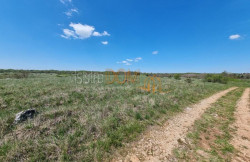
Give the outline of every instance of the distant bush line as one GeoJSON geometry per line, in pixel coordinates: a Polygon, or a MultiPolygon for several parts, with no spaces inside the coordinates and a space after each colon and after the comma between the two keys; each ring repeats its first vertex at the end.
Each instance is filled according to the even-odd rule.
{"type": "Polygon", "coordinates": [[[209,82],[217,83],[215,82],[225,84],[228,82],[229,78],[228,76],[224,76],[221,74],[206,74],[204,80],[204,81],[209,82]]]}
{"type": "MultiPolygon", "coordinates": [[[[250,79],[250,73],[229,73],[225,71],[221,73],[140,73],[140,74],[148,76],[165,77],[172,77],[178,80],[182,77],[187,78],[193,78],[202,79],[207,82],[213,82],[226,83],[228,80],[233,79],[250,79]]],[[[105,74],[105,71],[83,71],[85,70],[79,71],[69,71],[49,70],[25,70],[5,69],[0,69],[0,79],[11,78],[20,79],[29,77],[30,74],[57,74],[58,77],[68,76],[73,75],[77,73],[84,73],[88,74],[92,72],[96,74],[105,74]]],[[[133,75],[134,71],[131,71],[132,76],[133,75]]],[[[122,72],[118,72],[122,75],[124,73],[122,72]]]]}

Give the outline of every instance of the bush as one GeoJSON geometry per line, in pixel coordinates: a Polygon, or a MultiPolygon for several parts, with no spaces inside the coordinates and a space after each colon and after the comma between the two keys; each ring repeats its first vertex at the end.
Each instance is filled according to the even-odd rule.
{"type": "Polygon", "coordinates": [[[221,74],[206,74],[204,80],[204,81],[209,82],[211,82],[216,83],[214,82],[225,84],[228,82],[228,77],[225,76],[221,74]]]}
{"type": "Polygon", "coordinates": [[[137,120],[143,120],[143,119],[140,113],[138,112],[136,112],[135,117],[137,120]]]}
{"type": "Polygon", "coordinates": [[[190,78],[186,78],[185,81],[190,84],[191,82],[192,84],[192,79],[190,78]]]}
{"type": "Polygon", "coordinates": [[[180,74],[175,74],[174,77],[176,80],[180,80],[181,78],[180,79],[180,74]]]}
{"type": "Polygon", "coordinates": [[[18,72],[12,72],[8,73],[10,72],[0,73],[0,79],[12,78],[17,79],[28,78],[29,76],[29,72],[27,71],[22,71],[18,72]]]}

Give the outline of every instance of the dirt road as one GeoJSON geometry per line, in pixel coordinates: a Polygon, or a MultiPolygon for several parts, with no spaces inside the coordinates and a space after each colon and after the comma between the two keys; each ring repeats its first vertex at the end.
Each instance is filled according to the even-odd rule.
{"type": "Polygon", "coordinates": [[[201,117],[201,116],[210,105],[215,102],[220,98],[237,87],[233,87],[215,94],[210,97],[205,99],[194,105],[186,108],[184,112],[177,115],[167,121],[164,125],[160,126],[152,126],[146,131],[138,138],[139,140],[127,145],[124,150],[117,151],[114,157],[113,162],[118,161],[123,161],[127,162],[132,161],[132,162],[145,161],[150,161],[154,162],[161,161],[166,161],[171,153],[173,148],[178,145],[178,141],[180,142],[186,135],[188,131],[193,125],[196,120],[201,117]],[[127,153],[124,155],[124,151],[127,153]]]}
{"type": "Polygon", "coordinates": [[[237,131],[232,141],[232,143],[237,150],[239,151],[235,157],[234,157],[233,161],[241,161],[243,162],[250,161],[250,107],[249,100],[250,88],[247,88],[244,92],[240,100],[237,105],[236,114],[235,112],[236,121],[234,125],[234,126],[237,130],[237,131]]]}

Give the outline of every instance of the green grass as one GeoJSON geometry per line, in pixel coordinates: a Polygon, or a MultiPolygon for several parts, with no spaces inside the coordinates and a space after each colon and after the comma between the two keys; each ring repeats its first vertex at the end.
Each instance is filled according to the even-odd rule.
{"type": "Polygon", "coordinates": [[[187,136],[187,140],[190,145],[181,145],[174,150],[175,158],[186,161],[231,161],[231,157],[235,151],[233,146],[230,143],[231,138],[234,131],[230,126],[234,121],[234,113],[236,106],[238,100],[242,94],[244,88],[239,88],[231,92],[221,98],[214,104],[203,114],[202,118],[196,121],[194,127],[187,136]]]}
{"type": "Polygon", "coordinates": [[[184,79],[178,80],[166,78],[162,78],[162,90],[171,92],[166,94],[153,93],[142,91],[138,87],[143,85],[143,81],[137,84],[127,84],[121,85],[116,83],[108,85],[104,83],[102,84],[88,84],[76,85],[73,78],[60,75],[60,77],[52,74],[35,74],[28,78],[18,79],[0,79],[0,161],[53,161],[57,160],[62,161],[101,161],[105,158],[109,158],[113,151],[117,148],[121,147],[125,143],[134,139],[148,126],[165,120],[176,113],[180,112],[188,105],[196,102],[218,91],[228,88],[230,84],[226,85],[215,83],[204,83],[200,80],[194,78],[191,84],[186,83],[184,79]],[[39,113],[34,119],[26,121],[17,125],[12,124],[16,113],[29,108],[35,108],[39,113]]]}

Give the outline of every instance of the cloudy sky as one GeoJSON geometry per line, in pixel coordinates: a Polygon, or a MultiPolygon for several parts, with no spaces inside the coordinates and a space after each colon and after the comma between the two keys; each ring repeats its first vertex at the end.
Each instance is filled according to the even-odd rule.
{"type": "Polygon", "coordinates": [[[0,69],[8,68],[17,69],[46,69],[69,70],[97,70],[114,69],[139,70],[145,72],[221,72],[225,70],[232,72],[250,72],[250,0],[211,0],[207,1],[195,0],[149,0],[145,1],[137,0],[19,0],[2,0],[0,7],[0,69]]]}

